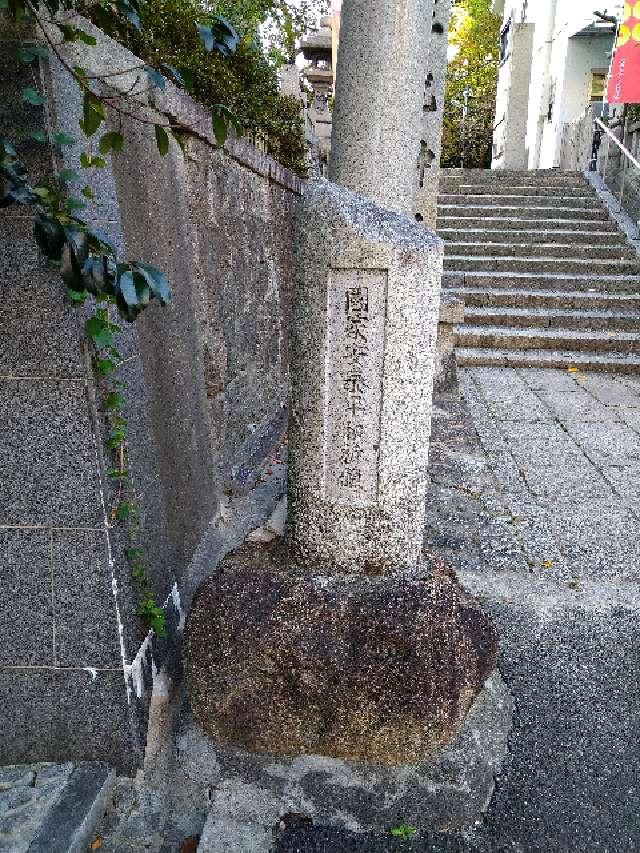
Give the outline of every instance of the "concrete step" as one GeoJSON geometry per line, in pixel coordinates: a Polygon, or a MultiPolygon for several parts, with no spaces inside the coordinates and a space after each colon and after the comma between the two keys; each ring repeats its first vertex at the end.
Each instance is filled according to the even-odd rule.
{"type": "Polygon", "coordinates": [[[484,184],[529,185],[538,185],[542,186],[553,185],[557,186],[587,184],[584,174],[578,171],[542,170],[498,170],[476,169],[441,169],[440,174],[440,181],[476,184],[480,183],[484,184]]]}
{"type": "Polygon", "coordinates": [[[465,324],[493,326],[576,329],[593,330],[619,330],[640,332],[640,312],[632,312],[605,310],[539,307],[485,307],[465,306],[465,324]]]}
{"type": "Polygon", "coordinates": [[[542,257],[550,259],[569,259],[573,258],[580,259],[590,258],[603,260],[607,259],[630,260],[638,259],[636,253],[630,246],[622,244],[614,245],[599,244],[594,241],[589,245],[576,246],[572,243],[563,243],[539,244],[527,242],[519,243],[514,241],[497,243],[496,242],[445,242],[445,255],[452,256],[525,257],[542,257]]]}
{"type": "Polygon", "coordinates": [[[609,275],[585,273],[572,274],[543,272],[500,272],[492,271],[466,272],[462,271],[454,272],[446,271],[442,278],[442,286],[448,288],[473,288],[483,291],[487,289],[526,290],[544,290],[555,291],[564,290],[630,294],[637,295],[640,291],[640,275],[609,275]]]}
{"type": "Polygon", "coordinates": [[[600,233],[607,232],[614,234],[619,237],[619,231],[615,223],[609,219],[586,220],[571,216],[567,218],[556,217],[548,218],[542,224],[539,219],[529,217],[521,211],[516,212],[512,217],[494,216],[489,212],[487,216],[469,216],[461,215],[454,209],[451,215],[445,212],[438,215],[436,228],[439,234],[444,230],[455,230],[464,231],[474,229],[486,229],[502,232],[539,230],[540,234],[553,231],[578,232],[582,234],[594,232],[600,233]]]}
{"type": "Polygon", "coordinates": [[[472,195],[468,194],[451,194],[439,193],[438,200],[438,206],[455,205],[459,206],[482,205],[489,205],[497,207],[516,207],[522,210],[528,210],[535,208],[554,209],[558,208],[571,209],[585,209],[596,208],[602,210],[602,205],[598,198],[593,194],[588,195],[584,193],[579,196],[565,195],[563,191],[558,191],[554,194],[543,196],[523,196],[505,190],[505,193],[472,195]]]}
{"type": "Polygon", "coordinates": [[[584,232],[575,230],[561,229],[552,229],[494,230],[487,228],[471,228],[467,229],[446,227],[438,229],[438,235],[447,243],[485,243],[545,245],[571,244],[575,247],[584,245],[615,246],[629,250],[629,245],[624,237],[614,230],[605,230],[584,232]]]}
{"type": "Polygon", "coordinates": [[[512,309],[537,308],[556,309],[577,309],[585,311],[611,311],[634,312],[640,321],[640,291],[636,294],[605,293],[596,291],[528,290],[513,290],[497,288],[479,289],[463,287],[447,290],[462,299],[465,303],[467,315],[471,308],[481,308],[494,309],[501,308],[512,309]]]}
{"type": "Polygon", "coordinates": [[[613,260],[562,258],[517,257],[512,256],[496,257],[446,255],[444,261],[444,267],[446,271],[475,272],[481,271],[498,272],[521,272],[539,274],[551,273],[582,274],[597,276],[604,274],[634,275],[640,273],[640,259],[626,260],[613,260]]]}
{"type": "Polygon", "coordinates": [[[532,220],[568,219],[608,221],[609,213],[600,205],[576,207],[566,206],[529,206],[525,208],[518,204],[447,204],[439,203],[437,210],[438,221],[443,216],[460,218],[469,217],[487,219],[504,218],[521,220],[523,219],[532,220]]]}
{"type": "Polygon", "coordinates": [[[596,198],[595,194],[591,191],[586,183],[566,185],[538,184],[529,185],[525,184],[509,184],[504,186],[504,192],[500,192],[501,185],[477,183],[457,183],[441,180],[439,186],[439,192],[444,195],[453,194],[461,196],[490,195],[501,195],[506,194],[529,198],[534,197],[555,197],[559,194],[564,197],[574,196],[596,198]]]}
{"type": "Polygon", "coordinates": [[[552,328],[529,329],[510,327],[473,326],[465,324],[454,327],[459,347],[468,348],[513,349],[547,349],[569,351],[575,350],[604,351],[640,353],[640,331],[631,332],[625,331],[596,331],[561,328],[552,328]]]}
{"type": "Polygon", "coordinates": [[[542,350],[529,349],[527,350],[461,347],[456,350],[456,362],[460,366],[530,367],[535,368],[567,369],[573,366],[585,371],[640,374],[640,359],[637,355],[621,352],[585,352],[542,350]]]}
{"type": "Polygon", "coordinates": [[[115,783],[115,771],[106,763],[86,761],[75,765],[69,762],[63,764],[41,763],[0,767],[0,788],[4,798],[2,818],[7,818],[0,822],[0,850],[15,853],[80,853],[87,850],[94,839],[94,833],[107,808],[115,783]]]}

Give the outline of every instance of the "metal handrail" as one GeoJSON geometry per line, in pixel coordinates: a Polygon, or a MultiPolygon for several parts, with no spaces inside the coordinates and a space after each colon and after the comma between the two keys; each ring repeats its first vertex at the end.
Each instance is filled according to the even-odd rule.
{"type": "Polygon", "coordinates": [[[595,124],[601,128],[616,144],[631,162],[635,166],[640,169],[640,163],[630,152],[601,120],[597,118],[594,119],[595,124]]]}
{"type": "Polygon", "coordinates": [[[622,171],[622,175],[621,186],[619,194],[619,201],[620,207],[622,210],[628,165],[630,163],[640,170],[640,163],[625,146],[600,119],[594,118],[595,131],[592,155],[591,171],[600,171],[597,164],[602,132],[606,133],[607,139],[607,147],[601,174],[606,184],[606,174],[609,157],[609,139],[612,139],[624,156],[622,171]]]}

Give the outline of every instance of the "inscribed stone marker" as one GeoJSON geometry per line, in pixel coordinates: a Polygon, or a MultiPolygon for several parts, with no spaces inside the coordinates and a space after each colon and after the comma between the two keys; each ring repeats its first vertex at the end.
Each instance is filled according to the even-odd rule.
{"type": "Polygon", "coordinates": [[[324,449],[324,496],[326,500],[362,506],[372,505],[377,501],[380,445],[380,430],[384,353],[384,329],[386,306],[387,272],[383,270],[352,270],[331,270],[327,290],[327,338],[325,360],[324,449]]]}

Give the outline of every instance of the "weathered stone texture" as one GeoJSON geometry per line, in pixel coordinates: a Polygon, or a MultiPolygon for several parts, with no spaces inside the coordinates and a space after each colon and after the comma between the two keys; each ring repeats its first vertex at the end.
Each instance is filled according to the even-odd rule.
{"type": "Polygon", "coordinates": [[[279,755],[312,754],[392,766],[414,763],[431,755],[453,737],[496,664],[497,638],[491,621],[458,584],[453,573],[436,564],[430,577],[401,575],[379,579],[333,579],[286,570],[286,554],[280,541],[268,546],[245,545],[224,560],[219,571],[203,586],[194,603],[187,627],[187,675],[195,718],[215,740],[255,752],[279,755]]]}
{"type": "MultiPolygon", "coordinates": [[[[243,141],[231,141],[222,153],[213,142],[210,116],[185,95],[168,86],[169,109],[198,135],[185,158],[175,147],[165,159],[158,155],[152,128],[125,126],[126,150],[100,170],[87,170],[87,180],[96,196],[86,210],[87,218],[129,256],[157,264],[170,278],[174,299],[170,309],[151,308],[136,326],[125,324],[118,344],[125,358],[117,374],[124,384],[131,479],[141,511],[141,540],[156,601],[165,605],[171,635],[177,620],[171,592],[219,511],[219,501],[240,469],[242,483],[251,485],[252,472],[281,439],[285,428],[282,386],[286,380],[287,360],[283,329],[288,313],[292,208],[300,189],[300,180],[243,141]]],[[[30,211],[10,207],[0,213],[0,241],[4,275],[0,288],[3,305],[0,347],[0,446],[6,469],[0,480],[1,575],[10,625],[3,638],[0,702],[0,763],[65,757],[106,759],[122,769],[133,769],[143,755],[148,695],[137,695],[134,686],[149,687],[151,652],[137,654],[147,630],[135,614],[137,598],[124,552],[128,545],[125,526],[105,524],[116,497],[105,471],[112,457],[102,449],[107,425],[100,408],[101,396],[81,340],[85,312],[65,304],[63,283],[39,256],[31,234],[30,211]]],[[[83,100],[73,80],[54,57],[39,69],[38,84],[48,99],[47,112],[20,102],[20,88],[33,85],[32,69],[12,58],[13,43],[0,42],[0,132],[22,140],[19,149],[33,175],[46,177],[54,167],[49,146],[24,141],[31,130],[62,130],[77,139],[83,100]]],[[[136,58],[87,23],[99,42],[95,48],[66,43],[67,58],[95,74],[137,65],[136,58]]],[[[77,167],[83,145],[66,146],[59,166],[77,167]]],[[[171,638],[152,645],[156,667],[171,657],[171,638]]],[[[117,80],[125,89],[132,81],[126,76],[117,80]]]]}
{"type": "Polygon", "coordinates": [[[320,180],[308,185],[299,208],[291,331],[291,405],[289,435],[289,504],[288,537],[295,561],[313,571],[375,574],[415,566],[421,549],[433,368],[443,246],[436,236],[407,217],[384,210],[357,194],[320,180]],[[361,306],[345,309],[345,298],[366,300],[366,313],[361,306]],[[367,321],[353,330],[357,311],[363,311],[367,321]]]}
{"type": "Polygon", "coordinates": [[[343,6],[336,83],[336,100],[333,115],[332,146],[329,165],[329,175],[331,180],[374,201],[387,209],[412,214],[416,190],[416,161],[419,149],[425,56],[434,0],[352,0],[343,6]]]}
{"type": "MultiPolygon", "coordinates": [[[[189,161],[190,208],[202,282],[205,313],[203,365],[211,425],[212,449],[224,487],[229,485],[231,470],[248,461],[255,435],[276,421],[285,403],[288,361],[287,328],[291,287],[293,242],[292,231],[295,194],[278,183],[257,179],[256,174],[244,165],[222,152],[213,152],[207,143],[196,142],[191,149],[189,161]]],[[[275,442],[271,435],[271,444],[263,449],[263,456],[275,442]]]]}
{"type": "Polygon", "coordinates": [[[452,0],[433,0],[433,12],[425,68],[421,126],[418,159],[418,185],[415,209],[418,218],[431,228],[436,228],[437,199],[440,171],[440,164],[447,62],[448,34],[452,5],[452,0]]]}

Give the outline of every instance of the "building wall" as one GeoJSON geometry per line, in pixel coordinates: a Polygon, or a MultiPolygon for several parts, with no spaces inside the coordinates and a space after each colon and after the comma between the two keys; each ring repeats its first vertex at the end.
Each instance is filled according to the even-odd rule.
{"type": "MultiPolygon", "coordinates": [[[[113,522],[108,508],[113,506],[101,395],[81,333],[84,316],[64,303],[61,279],[40,258],[32,238],[29,210],[10,207],[0,212],[0,237],[3,259],[0,365],[0,434],[4,463],[0,486],[0,573],[3,584],[3,649],[0,658],[0,763],[101,758],[129,772],[142,762],[153,657],[155,667],[169,666],[179,642],[180,601],[190,597],[189,565],[209,530],[224,523],[224,505],[230,493],[240,497],[251,489],[258,466],[278,446],[286,428],[284,389],[287,377],[286,328],[291,275],[292,213],[301,188],[299,179],[243,141],[229,142],[223,151],[214,144],[208,112],[168,84],[160,107],[194,132],[184,157],[175,145],[164,159],[158,156],[152,129],[124,123],[125,149],[89,178],[96,196],[87,216],[131,256],[157,265],[168,274],[174,295],[170,308],[150,307],[135,325],[124,324],[120,377],[125,384],[132,483],[142,509],[143,544],[157,601],[165,604],[170,631],[166,642],[147,636],[134,613],[137,600],[125,558],[126,532],[113,522]]],[[[31,69],[11,59],[12,44],[5,31],[0,49],[0,131],[11,138],[26,139],[32,129],[77,131],[80,95],[60,65],[43,63],[41,85],[47,96],[47,110],[22,104],[19,89],[32,84],[31,69]]],[[[87,24],[99,41],[95,48],[67,44],[68,58],[94,73],[137,66],[136,58],[87,24]]],[[[46,177],[55,168],[50,148],[26,140],[18,151],[35,173],[46,177]]],[[[76,166],[81,149],[70,147],[61,166],[76,166]]],[[[199,554],[212,572],[216,561],[199,554]]]]}
{"type": "Polygon", "coordinates": [[[496,112],[492,164],[493,168],[526,169],[528,164],[528,152],[526,144],[529,94],[532,58],[534,26],[526,23],[516,23],[511,25],[509,36],[509,48],[500,71],[496,102],[496,112]]]}
{"type": "Polygon", "coordinates": [[[559,165],[564,124],[575,121],[588,106],[591,70],[608,67],[613,37],[607,33],[591,38],[572,38],[593,22],[592,6],[577,3],[573,0],[538,0],[524,4],[524,0],[495,1],[494,9],[503,9],[503,22],[512,21],[511,36],[517,35],[519,22],[525,22],[534,28],[531,43],[523,39],[519,46],[517,38],[512,38],[512,55],[501,65],[498,88],[498,121],[501,115],[508,115],[511,101],[527,105],[519,108],[526,112],[526,139],[522,142],[520,120],[510,127],[508,121],[496,134],[494,167],[504,167],[504,151],[517,150],[520,155],[513,155],[513,162],[523,162],[530,168],[551,168],[559,165]],[[521,68],[528,61],[530,65],[530,84],[525,102],[520,100],[523,94],[521,68]],[[515,56],[520,46],[521,56],[515,56]]]}

